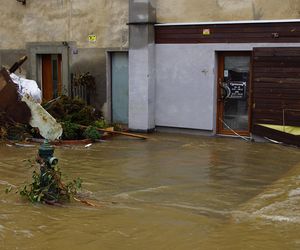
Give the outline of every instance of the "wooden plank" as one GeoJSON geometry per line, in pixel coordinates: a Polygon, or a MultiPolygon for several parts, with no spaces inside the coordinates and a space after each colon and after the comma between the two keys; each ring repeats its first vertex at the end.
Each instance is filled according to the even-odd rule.
{"type": "Polygon", "coordinates": [[[44,101],[48,101],[53,99],[53,89],[52,72],[51,55],[49,54],[44,54],[46,55],[42,55],[42,87],[43,99],[44,101]]]}
{"type": "Polygon", "coordinates": [[[289,48],[255,48],[253,51],[253,76],[252,81],[253,85],[252,97],[255,104],[253,111],[253,123],[264,123],[281,125],[284,123],[287,125],[300,126],[300,111],[285,113],[285,120],[283,120],[283,110],[290,109],[300,109],[300,48],[298,47],[289,48]]]}
{"type": "Polygon", "coordinates": [[[62,55],[60,54],[58,54],[58,95],[59,97],[62,93],[62,55]]]}
{"type": "MultiPolygon", "coordinates": [[[[200,39],[196,38],[189,38],[188,36],[185,38],[170,38],[156,37],[156,40],[155,40],[157,44],[184,44],[211,43],[289,43],[296,42],[294,38],[281,38],[277,39],[269,38],[246,38],[234,37],[230,36],[222,38],[204,38],[200,39]]],[[[299,39],[297,36],[297,40],[299,40],[300,36],[299,39]]]]}
{"type": "Polygon", "coordinates": [[[296,136],[291,134],[289,134],[279,131],[264,127],[257,124],[254,124],[252,129],[253,133],[254,133],[261,136],[270,138],[271,139],[291,145],[300,146],[300,136],[296,136]]]}
{"type": "Polygon", "coordinates": [[[287,48],[283,48],[281,49],[276,49],[260,50],[255,52],[255,56],[258,57],[275,57],[273,56],[280,57],[284,57],[288,56],[293,57],[298,57],[300,56],[300,52],[298,48],[291,48],[285,49],[287,48]]]}
{"type": "MultiPolygon", "coordinates": [[[[204,25],[182,26],[159,26],[155,28],[156,43],[224,43],[229,42],[233,43],[262,42],[274,43],[283,42],[298,42],[300,37],[300,23],[289,23],[250,24],[216,24],[204,25]],[[210,35],[203,35],[203,29],[210,29],[210,35]],[[279,36],[274,38],[274,34],[279,36]]],[[[290,54],[295,57],[296,55],[287,50],[288,51],[275,51],[274,54],[283,55],[290,54]]],[[[268,53],[266,52],[257,51],[263,53],[268,53]]]]}
{"type": "Polygon", "coordinates": [[[292,83],[296,84],[300,84],[300,79],[294,78],[282,78],[266,77],[255,77],[253,80],[253,82],[257,82],[258,83],[260,82],[271,83],[287,84],[286,83],[292,84],[292,83]]]}
{"type": "Polygon", "coordinates": [[[284,105],[288,105],[292,107],[295,105],[296,107],[296,105],[300,105],[300,100],[296,101],[291,99],[292,100],[288,99],[284,100],[285,99],[272,99],[260,98],[256,98],[255,101],[256,104],[270,104],[270,105],[272,104],[277,105],[281,104],[284,105]]]}
{"type": "Polygon", "coordinates": [[[285,68],[281,67],[270,67],[272,66],[264,67],[257,67],[257,66],[254,68],[255,72],[260,73],[277,73],[275,72],[282,73],[300,73],[300,60],[299,62],[299,67],[289,67],[285,68]]]}
{"type": "Polygon", "coordinates": [[[267,88],[258,88],[254,87],[253,94],[253,95],[258,94],[266,94],[264,95],[272,94],[277,95],[275,94],[290,95],[300,95],[300,89],[298,85],[298,88],[289,89],[291,88],[286,88],[286,86],[285,86],[281,88],[275,88],[271,87],[267,88]]]}
{"type": "MultiPolygon", "coordinates": [[[[99,131],[108,133],[113,134],[122,135],[126,136],[133,137],[145,140],[145,139],[149,139],[149,137],[145,137],[147,136],[131,133],[119,131],[117,131],[106,129],[95,128],[99,131]]],[[[78,124],[81,128],[88,128],[88,126],[86,126],[78,124]]]]}
{"type": "Polygon", "coordinates": [[[253,73],[253,77],[256,78],[266,77],[281,78],[289,78],[300,79],[300,72],[261,72],[263,73],[254,71],[253,73]]]}
{"type": "Polygon", "coordinates": [[[293,57],[289,56],[283,57],[270,57],[262,56],[258,57],[254,55],[253,60],[255,62],[262,62],[266,63],[270,62],[275,63],[299,63],[300,59],[299,57],[293,57]]]}
{"type": "Polygon", "coordinates": [[[198,25],[194,25],[184,26],[186,25],[178,26],[159,26],[155,27],[155,31],[160,34],[173,33],[178,33],[182,32],[193,33],[201,31],[204,29],[210,29],[212,32],[237,33],[245,32],[243,33],[251,33],[266,32],[270,33],[274,32],[289,33],[298,33],[300,30],[300,23],[287,23],[255,24],[251,24],[220,24],[198,25]]]}
{"type": "Polygon", "coordinates": [[[284,87],[288,89],[298,89],[300,87],[299,84],[295,83],[281,83],[273,82],[269,83],[263,82],[257,82],[253,81],[253,87],[254,89],[267,88],[280,89],[284,87]]]}
{"type": "MultiPolygon", "coordinates": [[[[211,39],[229,39],[227,38],[233,39],[233,38],[237,39],[241,39],[245,38],[250,39],[257,39],[262,38],[270,40],[274,40],[273,36],[271,32],[265,33],[259,33],[255,32],[251,33],[243,33],[239,32],[235,33],[231,32],[232,33],[215,33],[211,31],[210,35],[204,35],[202,34],[202,30],[199,30],[199,31],[191,33],[183,33],[179,32],[175,33],[159,34],[155,34],[161,38],[167,39],[186,38],[211,39]]],[[[300,37],[300,33],[294,33],[292,34],[281,35],[278,39],[287,38],[300,37]]],[[[291,51],[277,52],[275,50],[274,55],[278,56],[287,55],[296,56],[291,51]]],[[[265,52],[260,53],[256,56],[265,56],[265,52]]],[[[267,52],[267,56],[272,56],[268,54],[267,52]]]]}
{"type": "Polygon", "coordinates": [[[15,121],[13,122],[28,124],[31,117],[31,112],[29,108],[26,104],[26,103],[21,101],[19,96],[18,94],[18,90],[16,84],[14,84],[10,77],[8,73],[4,68],[0,72],[0,78],[7,83],[2,85],[4,85],[4,86],[0,92],[0,112],[4,112],[5,115],[9,121],[15,121]]]}
{"type": "Polygon", "coordinates": [[[281,67],[279,68],[299,67],[300,65],[300,59],[296,61],[282,61],[284,60],[276,61],[255,61],[255,65],[253,65],[253,68],[269,67],[281,67]]]}

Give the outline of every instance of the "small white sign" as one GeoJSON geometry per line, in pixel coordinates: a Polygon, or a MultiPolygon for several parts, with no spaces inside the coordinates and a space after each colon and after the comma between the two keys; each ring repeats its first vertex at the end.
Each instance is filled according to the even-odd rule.
{"type": "Polygon", "coordinates": [[[229,71],[228,70],[224,70],[224,77],[228,77],[229,75],[229,71]]]}

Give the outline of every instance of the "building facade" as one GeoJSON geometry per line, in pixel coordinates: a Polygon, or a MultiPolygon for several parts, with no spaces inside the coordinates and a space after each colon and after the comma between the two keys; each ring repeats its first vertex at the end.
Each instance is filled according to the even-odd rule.
{"type": "Polygon", "coordinates": [[[297,115],[293,113],[282,115],[286,110],[298,108],[298,100],[293,94],[297,93],[298,75],[298,47],[300,47],[300,29],[299,24],[300,0],[288,0],[284,5],[278,0],[219,0],[215,1],[193,0],[87,0],[51,0],[47,1],[27,0],[25,5],[13,0],[4,0],[1,16],[0,41],[0,65],[9,65],[26,53],[29,59],[23,69],[23,74],[36,80],[43,90],[46,99],[50,99],[59,93],[74,94],[72,76],[89,71],[96,78],[96,87],[90,94],[90,102],[103,111],[106,118],[113,122],[125,123],[133,130],[150,131],[158,127],[176,128],[203,131],[208,134],[232,134],[249,135],[256,130],[255,124],[280,124],[296,120],[297,115]]]}
{"type": "Polygon", "coordinates": [[[96,78],[96,88],[90,93],[91,103],[101,110],[106,111],[106,64],[108,52],[128,51],[128,2],[120,0],[89,0],[85,1],[79,0],[49,0],[45,1],[35,0],[27,0],[25,5],[15,0],[2,0],[1,4],[0,19],[1,23],[0,30],[0,65],[10,66],[22,56],[27,55],[29,59],[23,66],[21,74],[29,78],[35,79],[43,90],[44,95],[50,99],[56,95],[52,82],[58,81],[57,87],[61,86],[60,92],[71,95],[71,90],[72,75],[89,72],[96,78]]]}
{"type": "Polygon", "coordinates": [[[177,128],[202,131],[208,134],[216,134],[249,136],[253,134],[265,136],[267,126],[299,126],[300,102],[298,95],[299,83],[299,56],[300,34],[299,17],[300,1],[291,1],[281,9],[280,1],[228,1],[177,1],[133,1],[129,11],[137,15],[130,15],[129,86],[129,127],[135,129],[150,130],[154,128],[177,128]],[[146,15],[138,15],[142,2],[148,11],[146,15]],[[147,39],[135,38],[137,33],[144,34],[147,39]]]}

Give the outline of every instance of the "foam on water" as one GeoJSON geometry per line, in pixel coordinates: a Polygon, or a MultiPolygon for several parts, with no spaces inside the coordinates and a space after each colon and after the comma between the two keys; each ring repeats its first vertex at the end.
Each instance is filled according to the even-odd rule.
{"type": "Polygon", "coordinates": [[[259,218],[264,220],[276,222],[293,223],[300,223],[300,177],[299,173],[300,171],[300,166],[298,165],[281,178],[269,186],[261,193],[252,199],[241,205],[241,210],[233,212],[233,217],[238,221],[251,219],[255,219],[259,218]]]}

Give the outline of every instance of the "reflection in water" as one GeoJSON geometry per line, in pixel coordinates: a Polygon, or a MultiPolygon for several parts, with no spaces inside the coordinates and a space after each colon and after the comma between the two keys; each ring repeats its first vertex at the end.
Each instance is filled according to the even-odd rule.
{"type": "MultiPolygon", "coordinates": [[[[299,150],[276,145],[249,143],[235,139],[157,134],[147,141],[129,140],[121,138],[95,145],[88,149],[83,147],[65,148],[56,148],[56,155],[60,160],[60,166],[70,178],[82,177],[85,190],[82,195],[104,205],[99,208],[88,207],[74,202],[61,208],[29,204],[21,200],[17,195],[0,193],[0,249],[162,249],[300,249],[300,215],[300,183],[299,150]]],[[[0,145],[0,188],[4,190],[7,184],[20,185],[25,179],[30,180],[31,171],[22,160],[35,157],[37,148],[11,148],[0,145]]]]}

